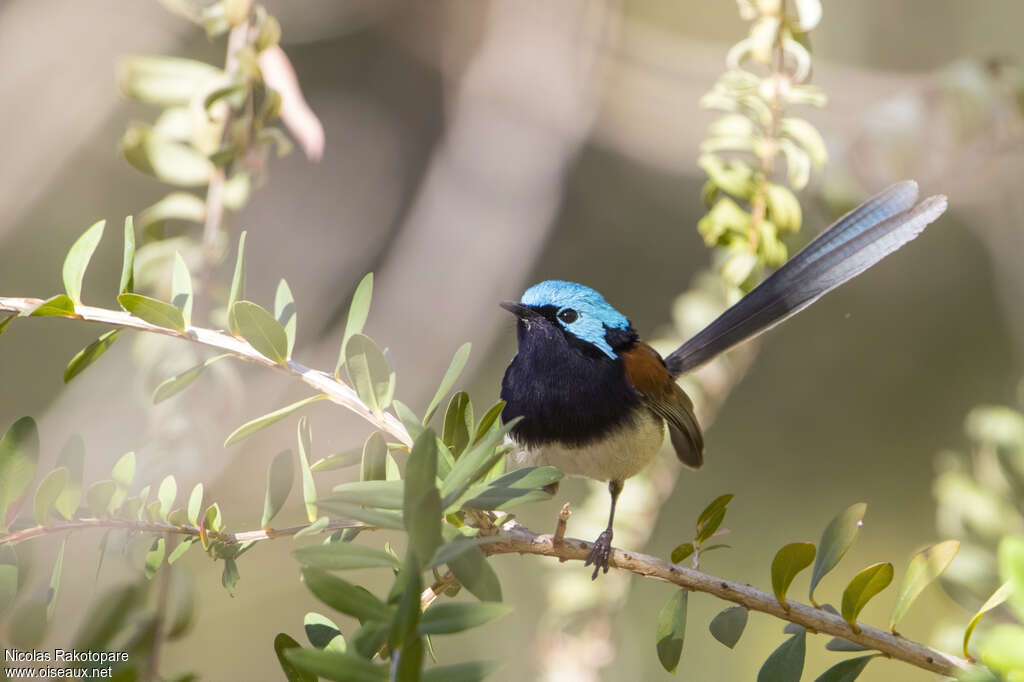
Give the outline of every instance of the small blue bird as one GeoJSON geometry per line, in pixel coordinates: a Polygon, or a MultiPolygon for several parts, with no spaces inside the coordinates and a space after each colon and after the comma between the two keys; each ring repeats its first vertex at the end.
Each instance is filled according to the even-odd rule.
{"type": "Polygon", "coordinates": [[[523,417],[510,433],[518,448],[510,455],[512,467],[552,465],[568,474],[608,481],[611,503],[608,527],[596,540],[585,565],[594,565],[593,578],[609,567],[615,507],[625,479],[637,474],[660,451],[666,424],[672,446],[682,463],[695,469],[703,463],[703,436],[690,399],[674,380],[731,347],[774,326],[863,271],[914,238],[946,210],[946,198],[938,194],[917,203],[918,187],[912,180],[893,185],[838,220],[756,288],[664,359],[638,336],[628,319],[604,300],[600,293],[580,284],[554,280],[542,282],[528,289],[519,302],[504,302],[500,305],[517,316],[518,351],[506,370],[502,383],[503,421],[523,417]]]}

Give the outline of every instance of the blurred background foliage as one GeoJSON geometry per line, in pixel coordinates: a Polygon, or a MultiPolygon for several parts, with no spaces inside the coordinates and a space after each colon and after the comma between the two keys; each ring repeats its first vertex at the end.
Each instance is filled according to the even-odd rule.
{"type": "MultiPolygon", "coordinates": [[[[491,402],[514,344],[512,323],[495,304],[550,276],[581,281],[600,289],[649,338],[664,332],[674,300],[709,259],[695,226],[703,215],[700,146],[715,115],[697,105],[722,73],[724,54],[749,29],[733,3],[651,2],[310,2],[268,2],[308,100],[326,128],[327,151],[315,166],[296,153],[269,165],[266,185],[225,226],[249,231],[249,288],[256,300],[269,300],[284,275],[302,306],[297,355],[313,367],[333,367],[350,294],[364,271],[378,272],[370,334],[387,344],[406,402],[422,410],[455,347],[473,341],[471,393],[480,405],[491,402]]],[[[661,510],[647,550],[664,556],[681,541],[696,513],[719,492],[732,492],[730,550],[708,558],[705,568],[765,587],[770,554],[784,542],[816,539],[824,520],[854,501],[868,501],[870,529],[850,552],[847,568],[902,557],[961,528],[975,549],[976,564],[997,587],[992,530],[952,513],[944,489],[980,489],[998,505],[1015,504],[1010,483],[993,483],[992,436],[978,430],[974,405],[1015,402],[1024,325],[1021,309],[1021,147],[1020,7],[1011,2],[876,1],[828,4],[813,34],[813,82],[830,96],[826,109],[800,111],[823,135],[830,163],[800,197],[808,237],[866,194],[905,176],[951,196],[951,213],[913,245],[769,335],[743,382],[733,390],[708,435],[708,465],[698,474],[684,473],[661,510]],[[936,483],[934,454],[963,443],[962,425],[967,414],[974,464],[943,455],[936,483]]],[[[54,294],[64,249],[91,219],[138,214],[167,191],[123,162],[116,145],[133,121],[152,120],[153,109],[119,97],[114,66],[124,54],[173,54],[223,64],[223,47],[153,2],[12,0],[0,7],[0,88],[6,163],[0,165],[0,293],[39,296],[54,294]]],[[[202,378],[185,401],[149,406],[154,377],[119,370],[138,346],[123,343],[63,392],[60,364],[96,336],[87,326],[44,320],[8,329],[0,366],[0,424],[36,414],[49,458],[75,432],[88,444],[87,472],[108,471],[125,450],[138,450],[140,476],[152,481],[173,472],[187,489],[200,480],[242,528],[258,526],[266,465],[294,433],[284,426],[229,452],[219,447],[232,426],[299,396],[296,387],[258,370],[202,378]]],[[[315,601],[299,583],[288,549],[265,542],[231,599],[219,586],[219,569],[197,554],[184,557],[202,604],[195,627],[165,653],[214,679],[277,679],[271,637],[284,622],[298,626],[315,601]]],[[[502,557],[494,561],[516,613],[503,621],[500,639],[488,630],[445,641],[445,663],[481,647],[508,664],[496,679],[515,679],[527,657],[541,665],[560,642],[535,638],[552,575],[534,558],[502,557]]],[[[609,624],[614,649],[586,652],[607,662],[607,679],[664,679],[652,651],[650,623],[666,597],[662,587],[635,578],[629,606],[609,624]]],[[[725,651],[700,627],[690,631],[677,678],[700,681],[745,679],[779,640],[778,622],[754,616],[736,652],[725,651]]],[[[137,577],[137,567],[112,561],[94,586],[96,536],[72,535],[53,642],[72,641],[80,614],[95,594],[137,577]]],[[[986,594],[929,590],[900,630],[927,641],[937,620],[964,623],[986,594]]],[[[309,413],[326,450],[343,450],[361,441],[366,427],[337,409],[317,404],[309,413]]],[[[526,509],[522,521],[538,530],[552,524],[561,501],[581,501],[587,486],[567,480],[554,501],[526,509]]],[[[113,290],[120,271],[119,253],[98,252],[87,285],[113,290]]],[[[929,680],[926,674],[879,660],[860,680],[929,680]]],[[[706,622],[722,605],[696,596],[689,603],[691,623],[706,622]]],[[[36,581],[46,582],[57,542],[38,547],[36,581]]],[[[820,671],[831,656],[812,645],[807,668],[820,671]]],[[[819,597],[834,600],[843,580],[836,576],[819,587],[819,597]]],[[[886,607],[873,603],[863,620],[882,623],[886,607]]]]}

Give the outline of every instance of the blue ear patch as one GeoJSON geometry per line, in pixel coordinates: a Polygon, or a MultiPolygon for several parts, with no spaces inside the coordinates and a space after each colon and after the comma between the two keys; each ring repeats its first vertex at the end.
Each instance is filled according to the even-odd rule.
{"type": "Polygon", "coordinates": [[[597,347],[610,357],[617,358],[616,354],[606,339],[606,329],[628,329],[630,324],[627,318],[607,303],[601,294],[590,288],[577,283],[555,280],[548,280],[535,285],[527,290],[523,295],[520,302],[524,305],[537,307],[554,306],[560,311],[556,316],[557,324],[580,339],[597,347]],[[575,320],[571,314],[560,314],[567,310],[576,311],[575,320]]]}

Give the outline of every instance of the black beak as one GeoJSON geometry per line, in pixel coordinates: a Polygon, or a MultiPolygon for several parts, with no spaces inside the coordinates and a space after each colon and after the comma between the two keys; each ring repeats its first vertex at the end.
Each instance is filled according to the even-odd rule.
{"type": "Polygon", "coordinates": [[[520,319],[526,319],[539,316],[539,312],[533,308],[517,302],[508,301],[499,302],[501,307],[517,316],[520,319]]]}

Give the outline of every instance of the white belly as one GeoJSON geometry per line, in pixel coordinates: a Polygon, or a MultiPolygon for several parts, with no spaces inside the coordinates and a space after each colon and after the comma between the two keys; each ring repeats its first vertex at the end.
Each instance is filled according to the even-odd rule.
{"type": "Polygon", "coordinates": [[[508,457],[508,468],[512,470],[528,466],[555,466],[568,475],[584,476],[598,480],[623,480],[633,476],[643,469],[659,451],[664,438],[664,421],[645,411],[638,414],[636,418],[598,442],[579,447],[569,447],[554,443],[532,448],[517,447],[508,457]]]}

